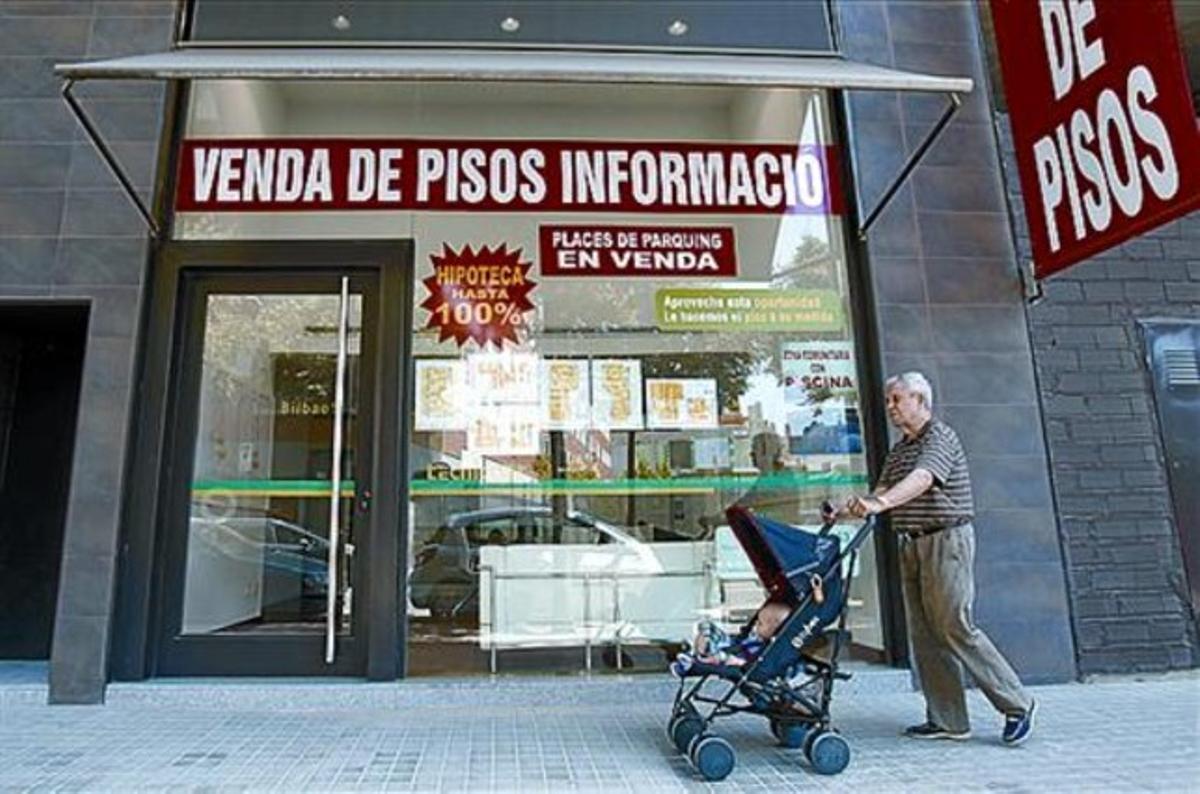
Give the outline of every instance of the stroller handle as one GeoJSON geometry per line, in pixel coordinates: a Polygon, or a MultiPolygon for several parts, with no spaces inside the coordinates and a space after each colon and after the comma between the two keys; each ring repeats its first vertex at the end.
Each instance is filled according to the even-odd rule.
{"type": "MultiPolygon", "coordinates": [[[[838,561],[857,551],[867,537],[871,535],[876,527],[877,519],[876,515],[870,515],[843,550],[838,561]]],[[[830,501],[826,500],[821,503],[821,508],[824,519],[818,534],[823,537],[829,534],[836,522],[837,511],[830,501]]]]}
{"type": "Polygon", "coordinates": [[[837,514],[837,510],[829,500],[824,500],[821,504],[821,508],[823,519],[821,527],[818,533],[821,537],[829,534],[836,522],[837,514]]]}
{"type": "Polygon", "coordinates": [[[844,548],[839,556],[839,562],[852,554],[856,553],[865,540],[874,532],[877,527],[878,521],[878,515],[871,515],[866,517],[864,522],[844,548]]]}

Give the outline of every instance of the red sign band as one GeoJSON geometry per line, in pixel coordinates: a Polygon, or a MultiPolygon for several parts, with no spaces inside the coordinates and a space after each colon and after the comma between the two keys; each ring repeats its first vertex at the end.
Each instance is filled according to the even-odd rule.
{"type": "Polygon", "coordinates": [[[180,154],[175,207],[180,211],[240,212],[348,210],[421,210],[440,211],[737,214],[841,214],[845,208],[833,147],[769,144],[565,141],[555,140],[287,139],[186,139],[180,154]]]}

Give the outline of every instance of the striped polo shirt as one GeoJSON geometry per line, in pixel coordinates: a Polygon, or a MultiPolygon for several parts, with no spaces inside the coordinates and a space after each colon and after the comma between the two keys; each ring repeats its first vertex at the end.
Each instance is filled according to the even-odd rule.
{"type": "Polygon", "coordinates": [[[973,498],[966,456],[956,432],[948,425],[934,417],[914,438],[903,437],[893,447],[886,458],[879,482],[885,488],[892,487],[915,469],[922,468],[932,473],[934,483],[928,490],[911,501],[888,512],[894,530],[905,532],[964,523],[972,519],[974,513],[973,498]]]}

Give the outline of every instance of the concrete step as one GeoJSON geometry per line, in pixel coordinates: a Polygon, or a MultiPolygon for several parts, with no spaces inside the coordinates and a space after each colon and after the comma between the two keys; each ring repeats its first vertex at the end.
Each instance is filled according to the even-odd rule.
{"type": "MultiPolygon", "coordinates": [[[[156,706],[184,709],[267,709],[283,711],[302,711],[352,709],[397,709],[444,706],[459,707],[585,705],[601,706],[672,701],[678,681],[663,673],[620,674],[595,673],[574,675],[504,675],[461,678],[415,678],[392,682],[372,682],[351,678],[161,678],[138,682],[113,682],[106,688],[105,703],[112,708],[156,706]]],[[[837,683],[835,698],[913,691],[909,671],[853,662],[842,667],[854,677],[837,683]]],[[[0,707],[42,705],[49,701],[45,667],[20,669],[0,664],[0,707]]]]}
{"type": "Polygon", "coordinates": [[[43,661],[6,661],[0,661],[0,708],[12,705],[46,703],[48,696],[48,664],[43,661]]]}

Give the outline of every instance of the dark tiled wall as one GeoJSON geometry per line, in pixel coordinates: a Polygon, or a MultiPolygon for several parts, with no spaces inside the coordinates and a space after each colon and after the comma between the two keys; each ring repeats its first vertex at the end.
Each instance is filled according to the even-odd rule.
{"type": "MultiPolygon", "coordinates": [[[[1195,624],[1184,595],[1187,589],[1167,477],[1167,471],[1137,319],[1153,317],[1200,319],[1200,213],[1193,213],[1055,275],[1044,284],[1044,299],[1031,308],[1037,368],[1048,427],[1054,480],[1064,535],[1081,673],[1098,673],[1177,669],[1200,663],[1195,624]]],[[[1001,116],[998,121],[1020,255],[1028,260],[1031,251],[1008,119],[1001,116]]]]}
{"type": "MultiPolygon", "coordinates": [[[[855,59],[931,73],[972,77],[977,83],[960,112],[871,232],[868,244],[885,371],[923,370],[934,384],[936,411],[959,431],[970,458],[978,512],[977,619],[1028,682],[1073,679],[1076,669],[1061,546],[1055,517],[1029,332],[1005,201],[1004,185],[982,60],[974,1],[936,2],[839,0],[834,5],[845,54],[855,59]]],[[[945,106],[942,98],[851,92],[852,147],[858,162],[859,191],[870,206],[945,106]]]]}
{"type": "MultiPolygon", "coordinates": [[[[81,134],[59,95],[60,83],[51,70],[56,62],[158,49],[170,42],[175,0],[0,0],[0,301],[88,301],[90,313],[50,674],[51,700],[58,702],[97,702],[103,695],[116,567],[118,515],[132,379],[136,326],[147,251],[146,234],[138,215],[81,134]]],[[[149,201],[163,104],[158,85],[83,84],[77,92],[149,201]]]]}

